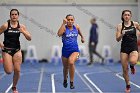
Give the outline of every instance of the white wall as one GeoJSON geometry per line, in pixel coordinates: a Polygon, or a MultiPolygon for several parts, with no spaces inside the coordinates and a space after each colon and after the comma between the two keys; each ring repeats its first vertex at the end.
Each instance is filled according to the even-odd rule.
{"type": "MultiPolygon", "coordinates": [[[[115,60],[119,60],[120,44],[115,41],[115,29],[110,28],[110,25],[116,26],[117,24],[121,22],[120,17],[121,19],[121,14],[122,10],[126,9],[130,9],[132,11],[133,15],[133,20],[137,21],[138,19],[138,9],[137,5],[130,5],[132,4],[124,5],[126,4],[120,5],[104,5],[100,4],[96,5],[95,4],[91,5],[83,5],[76,6],[78,5],[73,6],[69,5],[68,6],[64,5],[55,5],[31,6],[12,6],[12,8],[18,8],[20,12],[25,16],[23,17],[21,14],[20,18],[20,22],[26,25],[27,29],[31,32],[32,36],[32,42],[27,42],[22,36],[21,41],[22,45],[22,49],[26,49],[28,45],[35,45],[37,49],[37,53],[39,58],[50,58],[51,48],[54,45],[62,45],[61,43],[61,39],[55,36],[58,30],[61,25],[63,19],[66,15],[70,13],[74,15],[76,19],[75,23],[80,25],[81,27],[82,32],[86,40],[85,44],[82,44],[79,37],[79,44],[81,45],[85,45],[87,48],[87,52],[88,50],[88,44],[89,32],[90,26],[91,26],[89,21],[92,17],[94,15],[98,17],[97,24],[98,22],[99,28],[99,42],[97,50],[101,52],[103,45],[110,45],[112,48],[112,55],[115,60]],[[46,27],[54,32],[54,33],[47,32],[44,28],[40,30],[40,27],[46,27]],[[27,18],[25,18],[26,15],[27,18]]],[[[2,14],[1,16],[0,14],[0,25],[4,23],[9,17],[9,11],[7,7],[5,6],[0,6],[0,10],[2,14]]]]}
{"type": "Polygon", "coordinates": [[[6,3],[13,4],[49,4],[47,3],[52,4],[52,3],[55,4],[61,3],[59,4],[65,3],[69,3],[76,2],[81,4],[82,3],[86,4],[84,3],[91,3],[89,4],[93,3],[91,4],[96,3],[101,3],[99,4],[108,3],[125,3],[123,4],[130,3],[134,3],[137,1],[135,0],[27,0],[25,3],[25,0],[2,0],[0,1],[5,1],[6,3]]]}

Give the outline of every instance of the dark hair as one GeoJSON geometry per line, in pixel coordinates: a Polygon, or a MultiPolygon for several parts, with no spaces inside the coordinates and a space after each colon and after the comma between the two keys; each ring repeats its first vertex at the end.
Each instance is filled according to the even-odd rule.
{"type": "Polygon", "coordinates": [[[75,17],[71,14],[67,14],[69,15],[66,15],[66,18],[70,16],[73,16],[73,18],[75,17]]]}
{"type": "Polygon", "coordinates": [[[122,11],[121,20],[124,21],[123,14],[126,12],[130,12],[128,13],[132,14],[130,10],[124,10],[122,11]]]}
{"type": "Polygon", "coordinates": [[[17,12],[19,16],[19,12],[18,9],[11,9],[10,14],[11,16],[12,11],[17,11],[17,12]]]}

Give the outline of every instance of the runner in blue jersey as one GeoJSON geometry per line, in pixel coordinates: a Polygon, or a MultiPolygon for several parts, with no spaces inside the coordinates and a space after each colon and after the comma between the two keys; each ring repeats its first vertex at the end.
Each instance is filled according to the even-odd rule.
{"type": "Polygon", "coordinates": [[[135,22],[131,20],[132,14],[130,10],[124,10],[122,13],[122,23],[118,24],[117,29],[116,35],[116,39],[119,43],[120,40],[122,40],[121,45],[120,56],[123,72],[123,76],[125,80],[126,84],[126,93],[130,93],[130,85],[129,76],[128,72],[129,72],[128,64],[130,64],[127,62],[131,62],[130,63],[131,74],[135,74],[136,70],[134,66],[135,66],[138,60],[138,52],[137,37],[137,32],[135,31],[139,30],[140,32],[140,24],[139,26],[138,22],[135,22]]]}
{"type": "Polygon", "coordinates": [[[0,27],[0,34],[4,33],[4,43],[0,42],[0,48],[1,46],[3,53],[2,51],[3,61],[4,59],[3,65],[4,69],[7,74],[11,74],[14,70],[13,81],[12,89],[13,93],[18,93],[17,88],[16,90],[16,86],[20,77],[20,68],[22,61],[22,56],[20,44],[19,37],[20,37],[20,33],[22,33],[25,37],[26,39],[30,41],[31,40],[31,36],[30,33],[29,33],[24,25],[19,23],[18,19],[19,17],[19,11],[16,9],[12,9],[10,12],[10,20],[9,20],[0,27]]]}
{"type": "Polygon", "coordinates": [[[70,89],[74,89],[75,88],[74,86],[74,82],[73,84],[74,80],[75,66],[74,64],[79,56],[79,50],[77,41],[78,33],[81,37],[81,42],[84,43],[84,38],[80,30],[80,27],[78,25],[74,25],[74,23],[75,19],[73,15],[69,14],[70,15],[67,15],[65,19],[64,19],[62,24],[59,30],[58,31],[58,36],[62,36],[62,41],[63,45],[62,50],[62,54],[63,70],[63,78],[64,76],[63,86],[66,88],[68,84],[67,81],[68,76],[68,72],[69,72],[70,78],[70,89]]]}

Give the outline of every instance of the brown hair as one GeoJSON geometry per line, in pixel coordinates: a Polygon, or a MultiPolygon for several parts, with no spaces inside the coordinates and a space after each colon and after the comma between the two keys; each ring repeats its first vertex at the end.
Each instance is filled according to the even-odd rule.
{"type": "Polygon", "coordinates": [[[73,16],[73,18],[75,17],[71,14],[67,14],[69,15],[66,15],[66,18],[70,16],[73,16]]]}
{"type": "Polygon", "coordinates": [[[18,9],[11,9],[10,14],[11,16],[12,11],[17,11],[17,12],[19,16],[19,12],[18,9]]]}
{"type": "Polygon", "coordinates": [[[132,14],[130,10],[124,10],[122,11],[121,20],[124,21],[123,14],[126,12],[130,12],[128,13],[132,14]]]}

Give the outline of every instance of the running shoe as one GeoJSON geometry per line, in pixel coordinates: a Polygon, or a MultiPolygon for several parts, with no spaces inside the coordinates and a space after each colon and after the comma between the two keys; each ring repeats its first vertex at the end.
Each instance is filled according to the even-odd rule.
{"type": "Polygon", "coordinates": [[[11,93],[18,93],[18,89],[17,91],[16,87],[12,87],[12,91],[14,92],[11,93]]]}
{"type": "Polygon", "coordinates": [[[70,89],[74,89],[75,87],[73,83],[74,82],[70,82],[70,89]]]}
{"type": "Polygon", "coordinates": [[[130,93],[130,87],[131,89],[130,85],[127,85],[125,91],[126,93],[130,93]]]}
{"type": "Polygon", "coordinates": [[[63,85],[66,89],[68,84],[67,81],[68,80],[65,80],[63,81],[63,85]]]}

